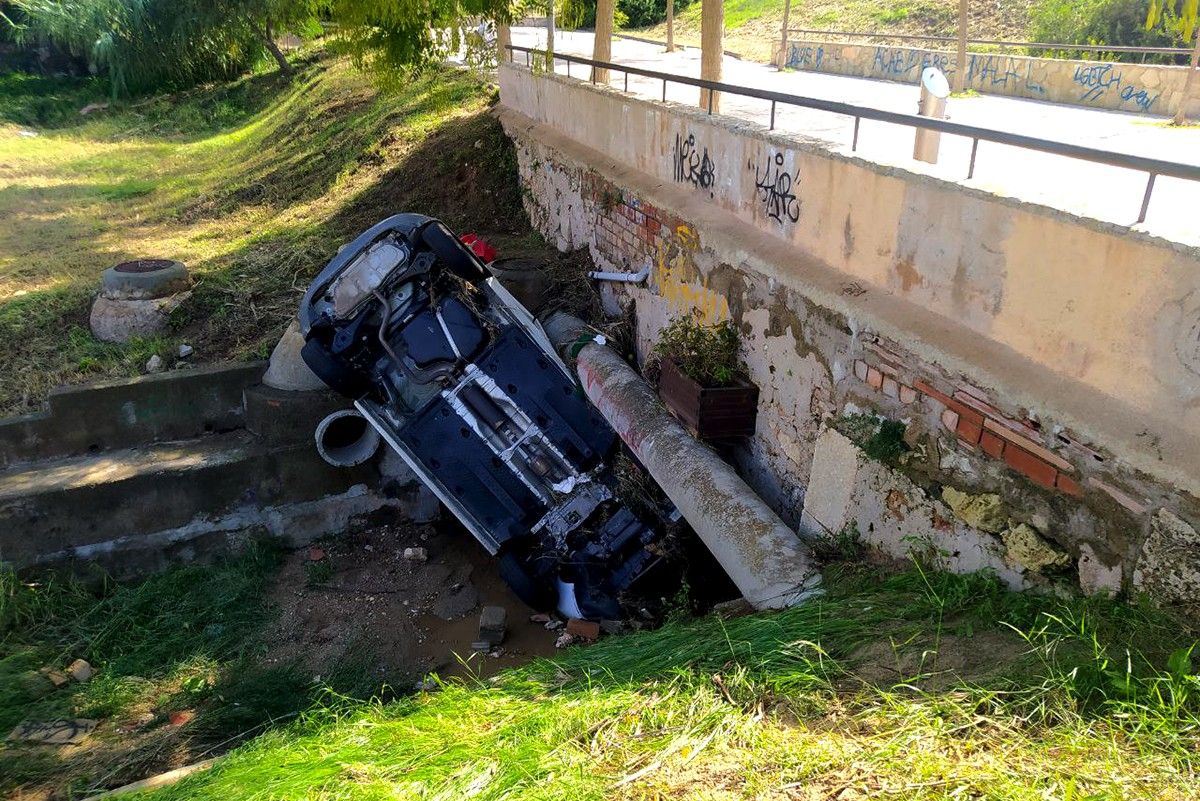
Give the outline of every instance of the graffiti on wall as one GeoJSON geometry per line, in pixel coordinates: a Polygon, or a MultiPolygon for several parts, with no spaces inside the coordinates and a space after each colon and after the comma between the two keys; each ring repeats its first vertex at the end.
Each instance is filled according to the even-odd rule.
{"type": "Polygon", "coordinates": [[[685,224],[681,224],[675,230],[674,242],[660,238],[657,247],[653,279],[659,293],[670,305],[675,314],[695,313],[707,324],[714,324],[730,318],[730,311],[727,299],[721,294],[709,288],[707,276],[700,276],[698,282],[691,278],[698,272],[694,264],[694,255],[700,248],[700,240],[695,231],[685,224]]]}
{"type": "Polygon", "coordinates": [[[919,77],[922,70],[928,67],[937,67],[949,76],[954,70],[949,54],[930,51],[921,51],[904,48],[877,47],[874,54],[871,71],[873,75],[891,79],[912,77],[914,80],[919,77]]]}
{"type": "Polygon", "coordinates": [[[967,83],[985,91],[995,91],[1015,93],[1025,90],[1028,95],[1045,95],[1045,90],[1042,84],[1033,80],[1027,72],[1031,67],[1029,60],[1019,60],[1006,56],[971,54],[968,63],[967,83]]]}
{"type": "Polygon", "coordinates": [[[690,134],[685,138],[677,132],[672,156],[674,180],[679,183],[688,183],[697,188],[707,191],[712,197],[715,181],[715,164],[710,157],[706,146],[702,147],[697,145],[695,134],[690,134]]]}
{"type": "Polygon", "coordinates": [[[1122,102],[1132,102],[1141,112],[1150,112],[1159,97],[1145,88],[1125,79],[1122,71],[1116,69],[1114,64],[1079,64],[1074,71],[1073,79],[1076,84],[1084,89],[1079,99],[1086,103],[1096,102],[1107,96],[1110,91],[1118,93],[1122,102]]]}
{"type": "Polygon", "coordinates": [[[802,69],[820,69],[824,60],[824,50],[823,46],[801,45],[791,45],[785,64],[788,67],[802,69]]]}
{"type": "Polygon", "coordinates": [[[783,152],[777,152],[766,158],[761,167],[752,160],[748,161],[746,168],[754,173],[755,189],[758,199],[763,205],[767,215],[782,224],[786,221],[797,222],[800,215],[800,202],[793,191],[800,181],[798,173],[794,175],[785,168],[785,160],[783,152]]]}

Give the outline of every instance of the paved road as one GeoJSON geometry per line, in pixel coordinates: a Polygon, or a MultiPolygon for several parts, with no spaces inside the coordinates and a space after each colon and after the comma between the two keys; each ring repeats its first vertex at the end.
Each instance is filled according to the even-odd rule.
{"type": "MultiPolygon", "coordinates": [[[[985,142],[980,145],[974,179],[966,180],[972,142],[961,137],[943,136],[938,166],[912,160],[913,130],[905,126],[863,120],[857,154],[878,162],[930,173],[966,185],[1119,224],[1131,224],[1137,217],[1146,184],[1147,174],[985,142]]],[[[950,99],[948,114],[953,121],[1115,151],[1200,165],[1200,127],[1170,129],[1162,118],[995,96],[950,99]]],[[[804,72],[778,71],[774,67],[727,57],[724,66],[724,82],[901,112],[915,113],[919,90],[913,85],[804,72]]],[[[1179,242],[1200,246],[1200,183],[1159,177],[1146,222],[1136,228],[1179,242]]],[[[825,140],[850,152],[853,119],[823,111],[778,107],[776,129],[825,140]]],[[[699,77],[699,51],[693,49],[667,54],[657,45],[618,39],[613,44],[613,62],[654,70],[699,77]]],[[[768,124],[768,102],[728,95],[722,99],[722,112],[768,124]]],[[[559,32],[556,37],[557,52],[591,57],[592,34],[584,32],[559,32]]],[[[661,81],[630,76],[629,91],[649,98],[662,98],[661,81]]],[[[519,27],[513,31],[514,45],[544,46],[545,30],[519,27]]],[[[667,98],[680,102],[697,103],[698,89],[668,84],[667,98]]],[[[623,88],[624,74],[613,72],[611,83],[623,88]]],[[[586,78],[586,68],[576,65],[571,74],[586,78]]],[[[565,75],[568,67],[561,62],[556,71],[565,75]]]]}

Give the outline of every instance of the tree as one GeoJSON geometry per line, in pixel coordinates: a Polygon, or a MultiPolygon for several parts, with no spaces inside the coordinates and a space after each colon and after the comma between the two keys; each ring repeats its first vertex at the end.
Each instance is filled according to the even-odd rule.
{"type": "Polygon", "coordinates": [[[1194,41],[1190,62],[1179,107],[1173,120],[1173,125],[1184,125],[1187,120],[1187,111],[1191,101],[1196,94],[1195,89],[1197,74],[1200,69],[1200,0],[1150,0],[1150,7],[1146,23],[1147,30],[1153,28],[1161,21],[1180,35],[1185,43],[1194,41]]]}

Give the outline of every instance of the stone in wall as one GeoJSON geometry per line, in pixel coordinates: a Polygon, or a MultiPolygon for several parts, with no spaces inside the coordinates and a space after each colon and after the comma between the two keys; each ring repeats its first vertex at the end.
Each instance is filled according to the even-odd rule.
{"type": "Polygon", "coordinates": [[[1064,568],[1073,562],[1070,555],[1053,545],[1041,536],[1033,527],[1025,523],[1018,523],[1002,532],[1000,536],[1006,550],[1005,558],[1009,565],[1016,568],[1038,572],[1064,568]]]}
{"type": "Polygon", "coordinates": [[[1160,509],[1152,516],[1149,534],[1145,542],[1133,576],[1133,587],[1164,603],[1196,605],[1200,598],[1200,536],[1195,527],[1167,509],[1160,509]]]}

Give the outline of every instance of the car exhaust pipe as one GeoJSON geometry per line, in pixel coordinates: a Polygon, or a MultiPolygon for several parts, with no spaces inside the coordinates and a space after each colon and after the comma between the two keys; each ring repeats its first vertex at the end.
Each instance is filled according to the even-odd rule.
{"type": "Polygon", "coordinates": [[[360,465],[372,458],[380,448],[381,436],[358,411],[346,409],[334,412],[324,418],[318,425],[315,431],[315,440],[318,453],[328,463],[337,467],[352,467],[360,465]]]}

